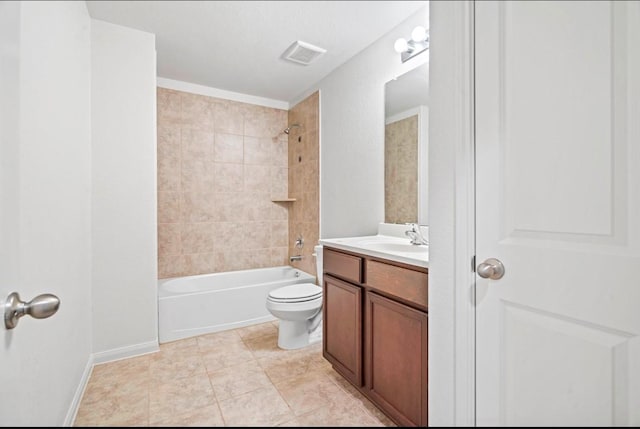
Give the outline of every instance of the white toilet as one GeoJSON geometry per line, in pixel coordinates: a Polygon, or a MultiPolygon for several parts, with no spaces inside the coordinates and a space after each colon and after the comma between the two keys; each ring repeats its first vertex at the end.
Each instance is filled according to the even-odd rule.
{"type": "MultiPolygon", "coordinates": [[[[322,287],[309,283],[302,283],[279,288],[270,292],[266,303],[266,307],[272,315],[279,319],[278,347],[285,349],[296,349],[301,348],[321,340],[322,302],[322,287]]],[[[322,285],[322,246],[318,244],[315,248],[318,282],[322,285]]]]}

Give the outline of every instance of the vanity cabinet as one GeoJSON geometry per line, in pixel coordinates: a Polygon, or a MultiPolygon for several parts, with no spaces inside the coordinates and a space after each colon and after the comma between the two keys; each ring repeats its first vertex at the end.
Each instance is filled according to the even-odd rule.
{"type": "Polygon", "coordinates": [[[365,340],[364,344],[366,389],[371,400],[381,408],[401,426],[427,426],[427,314],[372,292],[367,292],[365,300],[366,304],[365,340]]]}
{"type": "Polygon", "coordinates": [[[324,282],[324,294],[323,335],[325,339],[323,350],[325,358],[330,361],[336,370],[353,384],[359,387],[362,383],[362,293],[361,288],[325,275],[324,282]]]}
{"type": "Polygon", "coordinates": [[[323,317],[323,355],[343,377],[349,381],[399,425],[404,426],[427,426],[427,347],[428,273],[427,269],[342,250],[329,248],[324,246],[323,282],[324,294],[323,317]]]}

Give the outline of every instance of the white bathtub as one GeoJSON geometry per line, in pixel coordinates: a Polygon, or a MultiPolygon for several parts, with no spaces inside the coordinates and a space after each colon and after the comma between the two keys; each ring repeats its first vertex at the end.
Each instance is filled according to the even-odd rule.
{"type": "Polygon", "coordinates": [[[210,274],[159,280],[158,284],[159,290],[159,342],[163,343],[198,335],[241,327],[264,322],[275,319],[266,308],[266,299],[271,290],[284,286],[299,283],[315,283],[315,277],[289,266],[276,267],[210,274]]]}

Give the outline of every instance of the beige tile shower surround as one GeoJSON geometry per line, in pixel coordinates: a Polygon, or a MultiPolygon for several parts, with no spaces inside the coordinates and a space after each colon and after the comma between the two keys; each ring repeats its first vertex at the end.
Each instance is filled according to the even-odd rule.
{"type": "Polygon", "coordinates": [[[289,124],[300,124],[299,128],[292,128],[288,139],[289,195],[297,201],[290,203],[289,216],[289,231],[290,255],[303,255],[302,261],[292,261],[291,265],[312,275],[316,276],[315,259],[312,255],[319,238],[319,93],[315,92],[289,110],[289,124]],[[300,234],[304,240],[304,247],[300,250],[293,245],[300,234]]]}
{"type": "Polygon", "coordinates": [[[287,125],[287,111],[166,89],[157,88],[158,132],[158,236],[159,278],[180,276],[283,265],[288,265],[289,229],[287,203],[272,203],[272,197],[286,197],[288,193],[288,169],[287,136],[283,132],[287,125]]]}
{"type": "Polygon", "coordinates": [[[321,343],[292,352],[277,348],[277,321],[192,338],[160,345],[160,351],[156,353],[99,365],[94,368],[80,405],[74,426],[395,426],[375,406],[332,369],[330,365],[321,355],[321,343]]]}
{"type": "Polygon", "coordinates": [[[416,115],[386,125],[385,130],[385,223],[398,223],[417,222],[418,195],[417,191],[418,175],[418,119],[416,115]]]}

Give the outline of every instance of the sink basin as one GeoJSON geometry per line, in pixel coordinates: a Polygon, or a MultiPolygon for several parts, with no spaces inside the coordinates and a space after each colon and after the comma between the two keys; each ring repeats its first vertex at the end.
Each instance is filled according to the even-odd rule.
{"type": "Polygon", "coordinates": [[[391,252],[414,253],[428,253],[428,247],[420,245],[413,245],[409,243],[405,244],[401,243],[377,242],[370,243],[366,243],[366,247],[374,250],[386,251],[391,252]]]}

